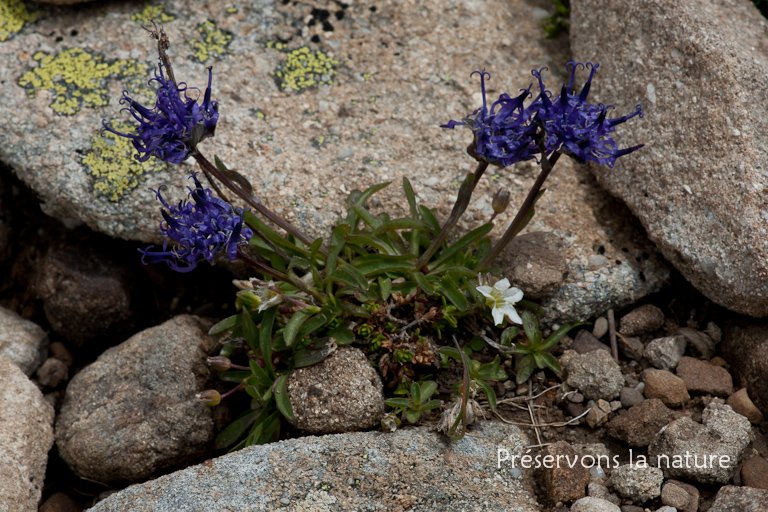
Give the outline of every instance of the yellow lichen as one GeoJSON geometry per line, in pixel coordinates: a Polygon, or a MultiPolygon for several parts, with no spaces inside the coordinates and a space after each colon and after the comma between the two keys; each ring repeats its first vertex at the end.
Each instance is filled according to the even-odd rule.
{"type": "MultiPolygon", "coordinates": [[[[332,77],[337,74],[334,67],[340,63],[319,50],[313,51],[305,46],[287,53],[287,59],[273,74],[279,87],[284,90],[291,90],[299,92],[322,85],[333,85],[332,77]]],[[[270,43],[266,44],[268,48],[281,49],[285,46],[281,43],[270,43]]]]}
{"type": "MultiPolygon", "coordinates": [[[[114,202],[119,201],[126,193],[131,191],[139,185],[139,177],[148,172],[161,169],[162,164],[157,160],[152,158],[144,162],[140,162],[134,158],[136,151],[129,138],[118,136],[105,130],[102,134],[94,134],[91,138],[91,149],[86,152],[83,163],[95,178],[94,191],[114,202]]],[[[114,122],[113,128],[124,133],[129,133],[136,128],[121,122],[114,122]]]]}
{"type": "Polygon", "coordinates": [[[229,14],[234,14],[238,13],[238,9],[236,7],[232,6],[230,7],[228,7],[224,10],[229,14]]]}
{"type": "Polygon", "coordinates": [[[208,20],[198,26],[197,31],[199,34],[199,38],[189,42],[193,50],[193,57],[202,63],[213,57],[218,57],[225,54],[229,45],[233,39],[233,35],[230,32],[219,29],[214,22],[208,20]]]}
{"type": "Polygon", "coordinates": [[[109,63],[99,55],[93,55],[80,48],[72,48],[54,55],[40,51],[32,57],[40,65],[18,78],[18,85],[26,89],[29,98],[35,98],[40,90],[49,90],[55,95],[50,106],[56,113],[63,115],[73,115],[84,107],[99,107],[107,105],[109,100],[109,93],[106,82],[109,77],[122,78],[145,75],[145,69],[133,60],[117,60],[109,63]]]}
{"type": "Polygon", "coordinates": [[[20,32],[25,23],[31,23],[35,21],[39,18],[41,13],[36,11],[32,12],[27,11],[26,7],[23,1],[19,0],[0,0],[0,42],[4,42],[14,34],[20,32]]]}
{"type": "Polygon", "coordinates": [[[141,23],[144,23],[152,20],[156,22],[165,23],[175,20],[175,16],[165,12],[165,7],[161,5],[152,5],[148,3],[145,3],[145,7],[141,12],[132,14],[130,20],[141,23]]]}

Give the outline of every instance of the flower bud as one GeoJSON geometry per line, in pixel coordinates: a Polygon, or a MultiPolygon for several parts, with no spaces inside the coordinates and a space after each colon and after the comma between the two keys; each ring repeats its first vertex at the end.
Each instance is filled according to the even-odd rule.
{"type": "Polygon", "coordinates": [[[207,359],[209,365],[216,370],[221,371],[225,371],[230,369],[232,365],[231,366],[231,362],[228,358],[221,356],[212,356],[207,359]]]}
{"type": "Polygon", "coordinates": [[[504,212],[507,208],[509,204],[510,200],[510,193],[508,190],[500,189],[495,195],[492,201],[492,209],[496,214],[500,214],[504,212]]]}
{"type": "Polygon", "coordinates": [[[196,398],[201,401],[206,405],[210,406],[214,406],[219,405],[221,400],[221,396],[219,392],[215,390],[206,390],[196,395],[196,398]]]}
{"type": "Polygon", "coordinates": [[[237,292],[236,297],[236,310],[241,310],[243,305],[252,310],[258,309],[262,304],[262,300],[254,291],[248,290],[242,290],[237,292]]]}

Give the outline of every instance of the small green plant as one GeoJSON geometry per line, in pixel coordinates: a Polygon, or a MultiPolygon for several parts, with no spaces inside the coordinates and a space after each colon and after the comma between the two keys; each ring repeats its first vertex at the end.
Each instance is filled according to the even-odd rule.
{"type": "Polygon", "coordinates": [[[430,398],[437,390],[437,384],[432,380],[420,383],[415,382],[411,385],[408,398],[394,398],[386,400],[386,404],[394,409],[393,411],[395,415],[400,416],[402,420],[406,420],[412,424],[417,422],[420,418],[423,412],[435,409],[442,405],[441,400],[430,400],[430,398]]]}
{"type": "Polygon", "coordinates": [[[518,363],[516,380],[519,385],[526,382],[537,368],[542,369],[548,368],[558,374],[561,369],[559,362],[548,352],[554,348],[568,331],[585,323],[579,323],[561,327],[554,332],[544,341],[536,317],[529,311],[522,312],[523,327],[527,340],[516,345],[512,353],[522,356],[518,363]]]}
{"type": "MultiPolygon", "coordinates": [[[[542,19],[541,24],[542,27],[546,33],[545,39],[554,39],[562,33],[569,33],[570,0],[552,0],[555,6],[553,14],[542,19]]],[[[755,0],[759,2],[764,0],[755,0]]]]}
{"type": "MultiPolygon", "coordinates": [[[[489,406],[492,410],[496,410],[497,400],[496,394],[488,381],[505,381],[508,377],[501,366],[501,358],[497,355],[491,363],[482,364],[478,361],[473,359],[468,359],[467,366],[470,382],[470,386],[473,382],[482,390],[488,401],[489,406]]],[[[463,363],[465,356],[463,357],[455,347],[445,346],[440,349],[441,354],[463,363]]],[[[454,388],[459,389],[462,383],[456,383],[454,388]]]]}

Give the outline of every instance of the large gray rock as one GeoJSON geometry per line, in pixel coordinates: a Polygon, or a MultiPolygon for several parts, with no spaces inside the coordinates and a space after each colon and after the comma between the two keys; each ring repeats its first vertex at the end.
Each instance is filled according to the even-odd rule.
{"type": "Polygon", "coordinates": [[[27,376],[31,376],[40,365],[45,361],[49,344],[48,336],[38,325],[21,317],[13,311],[0,307],[0,356],[8,359],[18,366],[27,376]]]}
{"type": "Polygon", "coordinates": [[[622,147],[644,142],[647,146],[631,157],[620,159],[614,169],[589,167],[603,186],[626,202],[643,224],[651,239],[658,244],[667,260],[711,300],[734,311],[760,317],[768,314],[768,233],[765,226],[768,213],[764,191],[768,169],[768,114],[765,103],[754,100],[763,96],[768,68],[768,25],[749,0],[703,0],[695,2],[672,0],[574,0],[571,4],[571,43],[575,58],[601,63],[597,77],[602,86],[594,90],[594,99],[617,106],[617,112],[631,111],[638,102],[643,104],[645,119],[627,124],[620,138],[622,147]]]}
{"type": "Polygon", "coordinates": [[[501,462],[502,472],[497,469],[497,449],[502,448],[519,459],[529,441],[516,426],[482,422],[460,441],[451,441],[425,427],[401,429],[391,434],[370,432],[307,437],[247,448],[143,484],[131,486],[97,504],[91,512],[174,512],[186,510],[313,511],[348,510],[369,511],[378,510],[424,512],[472,511],[483,512],[538,512],[540,508],[526,489],[530,482],[526,477],[517,479],[508,463],[501,462]]]}
{"type": "Polygon", "coordinates": [[[121,344],[106,351],[93,363],[74,376],[67,387],[65,399],[56,422],[56,442],[61,457],[77,475],[101,482],[139,481],[148,478],[156,472],[190,464],[208,454],[213,445],[214,429],[211,410],[194,396],[207,387],[210,372],[205,359],[215,342],[197,317],[180,315],[158,326],[140,332],[121,344]]]}
{"type": "Polygon", "coordinates": [[[764,510],[768,510],[768,491],[746,487],[728,486],[723,487],[719,490],[711,507],[708,512],[754,512],[764,510]]]}
{"type": "Polygon", "coordinates": [[[583,355],[576,355],[567,360],[564,366],[567,372],[567,382],[570,387],[578,390],[588,399],[596,400],[600,399],[611,400],[619,397],[625,381],[619,366],[608,352],[601,350],[596,350],[583,355]]]}
{"type": "MultiPolygon", "coordinates": [[[[488,86],[498,93],[517,91],[531,82],[530,69],[548,65],[547,84],[555,91],[565,79],[568,46],[546,43],[533,7],[523,0],[490,0],[475,9],[458,0],[377,5],[375,11],[360,1],[347,6],[328,0],[312,3],[258,0],[232,13],[225,2],[213,2],[204,10],[194,2],[175,0],[141,11],[136,3],[116,3],[55,12],[41,7],[35,20],[0,44],[0,80],[6,85],[0,93],[0,112],[8,126],[0,132],[0,158],[40,195],[45,212],[55,217],[79,219],[98,231],[122,238],[156,242],[160,204],[149,189],[165,184],[164,196],[173,203],[184,197],[192,165],[170,166],[151,160],[142,165],[131,158],[135,152],[127,139],[100,135],[102,118],[115,120],[115,127],[129,130],[130,115],[120,112],[120,91],[125,88],[141,102],[151,102],[151,89],[145,84],[156,62],[155,47],[140,26],[149,14],[162,21],[169,36],[176,77],[192,86],[205,87],[205,66],[213,65],[213,94],[220,104],[221,119],[214,138],[199,147],[212,161],[214,153],[249,179],[265,204],[311,234],[326,235],[344,209],[348,192],[387,180],[395,183],[370,203],[376,213],[385,204],[394,219],[408,209],[399,182],[407,174],[422,204],[437,208],[439,218],[446,219],[462,179],[476,164],[464,151],[471,138],[469,130],[443,130],[438,125],[468,115],[481,105],[480,84],[470,73],[483,66],[494,74],[488,86]],[[325,71],[309,77],[300,62],[325,71]]],[[[609,308],[625,306],[660,288],[669,271],[627,210],[598,187],[587,171],[562,158],[546,185],[547,190],[528,229],[553,233],[563,240],[569,276],[546,304],[550,320],[577,321],[609,308]]],[[[457,230],[471,230],[490,219],[492,197],[500,186],[511,191],[511,207],[499,217],[493,236],[500,236],[538,174],[534,162],[503,170],[491,169],[481,181],[457,230]]]]}
{"type": "Polygon", "coordinates": [[[15,363],[0,355],[0,402],[2,409],[0,416],[0,485],[0,512],[36,512],[42,492],[48,453],[53,444],[53,429],[54,409],[44,398],[41,392],[22,372],[15,363]]]}

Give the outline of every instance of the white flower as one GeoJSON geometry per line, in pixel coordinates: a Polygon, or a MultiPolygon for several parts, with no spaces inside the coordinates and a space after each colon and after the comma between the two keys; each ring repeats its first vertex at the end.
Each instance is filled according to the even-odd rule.
{"type": "Polygon", "coordinates": [[[508,279],[504,278],[492,286],[477,286],[476,289],[486,297],[486,305],[492,308],[492,315],[496,326],[503,323],[505,316],[511,321],[518,324],[522,324],[522,320],[513,306],[523,298],[523,292],[519,289],[515,287],[511,287],[508,279]]]}
{"type": "Polygon", "coordinates": [[[283,298],[282,294],[274,290],[280,290],[272,280],[256,287],[255,293],[261,301],[261,303],[258,308],[258,313],[282,302],[283,298]]]}

